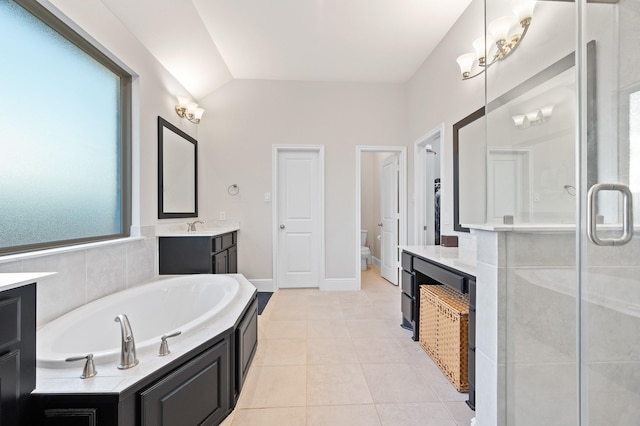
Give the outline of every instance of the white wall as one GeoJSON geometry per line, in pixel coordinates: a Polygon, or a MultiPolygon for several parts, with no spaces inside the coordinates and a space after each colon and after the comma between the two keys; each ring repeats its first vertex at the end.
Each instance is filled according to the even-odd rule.
{"type": "Polygon", "coordinates": [[[219,211],[225,211],[227,219],[240,222],[238,269],[250,279],[272,279],[272,204],[264,201],[264,194],[272,192],[271,173],[271,152],[273,144],[323,144],[325,148],[325,183],[326,279],[355,279],[355,236],[356,210],[355,187],[355,145],[405,145],[407,141],[405,91],[402,85],[380,84],[321,83],[274,81],[235,80],[203,99],[201,103],[207,111],[199,130],[202,177],[201,217],[219,218],[219,211]],[[228,196],[225,188],[234,183],[240,186],[240,194],[235,197],[228,196]]]}
{"type": "Polygon", "coordinates": [[[38,324],[42,324],[76,307],[102,296],[152,279],[155,274],[156,243],[153,227],[157,222],[157,115],[161,116],[197,138],[197,127],[179,119],[173,110],[175,103],[174,94],[187,92],[122,25],[99,0],[53,0],[53,5],[43,0],[43,4],[50,8],[66,22],[88,35],[100,44],[108,54],[134,73],[132,172],[133,183],[132,194],[133,204],[132,235],[143,235],[138,239],[97,247],[78,247],[61,251],[33,253],[25,256],[4,256],[0,258],[0,272],[18,272],[55,271],[59,274],[38,284],[38,305],[37,318],[38,324]]]}
{"type": "MultiPolygon", "coordinates": [[[[439,127],[443,123],[445,129],[437,157],[441,165],[441,235],[454,235],[452,220],[453,213],[452,130],[453,124],[484,105],[484,82],[482,77],[462,82],[456,58],[460,55],[471,50],[471,42],[483,32],[484,13],[483,0],[473,0],[468,8],[407,84],[408,120],[408,144],[412,144],[428,132],[439,127]]],[[[413,229],[414,219],[414,197],[409,195],[409,244],[413,243],[418,231],[413,229]]],[[[470,246],[474,244],[471,234],[458,233],[460,246],[470,246]]],[[[409,176],[413,176],[414,152],[409,148],[409,176]]],[[[409,194],[413,194],[413,179],[409,178],[409,194]]]]}

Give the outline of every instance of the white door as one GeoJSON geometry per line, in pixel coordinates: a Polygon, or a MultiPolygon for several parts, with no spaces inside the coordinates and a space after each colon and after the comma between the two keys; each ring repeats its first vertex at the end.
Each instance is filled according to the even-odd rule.
{"type": "Polygon", "coordinates": [[[277,225],[276,276],[278,288],[319,287],[319,268],[321,252],[321,214],[320,210],[321,188],[319,176],[319,151],[298,151],[280,150],[277,155],[277,225]]]}
{"type": "Polygon", "coordinates": [[[530,191],[529,164],[529,151],[499,150],[489,150],[488,182],[488,216],[490,221],[497,222],[503,221],[503,216],[508,215],[512,216],[517,220],[524,220],[526,213],[530,211],[529,195],[530,191]]]}
{"type": "Polygon", "coordinates": [[[397,267],[398,263],[398,228],[399,224],[398,199],[398,159],[396,155],[384,159],[382,164],[381,179],[381,230],[381,276],[395,285],[398,285],[397,267]]]}

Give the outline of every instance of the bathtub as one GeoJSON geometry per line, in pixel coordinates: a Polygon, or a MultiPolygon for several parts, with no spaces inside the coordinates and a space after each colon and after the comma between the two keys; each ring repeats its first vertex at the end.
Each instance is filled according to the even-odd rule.
{"type": "Polygon", "coordinates": [[[232,277],[221,275],[198,274],[163,279],[119,292],[91,302],[68,313],[43,326],[37,333],[36,363],[39,368],[56,368],[77,367],[77,363],[66,363],[64,359],[74,356],[82,356],[92,352],[96,363],[109,362],[117,365],[120,355],[121,339],[120,324],[114,321],[117,314],[124,314],[128,316],[134,336],[138,355],[143,351],[152,347],[156,350],[160,343],[160,336],[176,331],[186,334],[199,328],[222,312],[234,300],[239,290],[239,282],[232,277]]]}

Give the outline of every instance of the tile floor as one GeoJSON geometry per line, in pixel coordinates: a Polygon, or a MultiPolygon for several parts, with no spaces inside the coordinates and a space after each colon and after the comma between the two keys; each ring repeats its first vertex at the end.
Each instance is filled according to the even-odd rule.
{"type": "Polygon", "coordinates": [[[474,414],[465,403],[468,394],[458,393],[419,345],[410,338],[410,333],[400,327],[400,290],[380,277],[378,268],[371,266],[362,275],[362,292],[323,292],[313,289],[280,290],[273,295],[258,322],[259,346],[236,408],[224,422],[224,426],[257,425],[362,426],[374,425],[468,426],[474,414]]]}

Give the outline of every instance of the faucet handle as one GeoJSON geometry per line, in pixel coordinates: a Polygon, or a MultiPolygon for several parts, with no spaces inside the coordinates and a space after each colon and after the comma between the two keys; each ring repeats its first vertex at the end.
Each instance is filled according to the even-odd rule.
{"type": "Polygon", "coordinates": [[[86,359],[86,362],[83,369],[81,377],[83,379],[94,377],[97,373],[93,359],[93,355],[94,354],[90,353],[85,356],[71,357],[65,359],[65,362],[72,362],[81,360],[86,359]]]}
{"type": "Polygon", "coordinates": [[[169,354],[170,352],[168,345],[167,339],[173,337],[175,337],[181,334],[181,331],[177,331],[175,332],[167,335],[163,335],[161,338],[161,344],[158,352],[158,356],[165,356],[169,354]]]}

